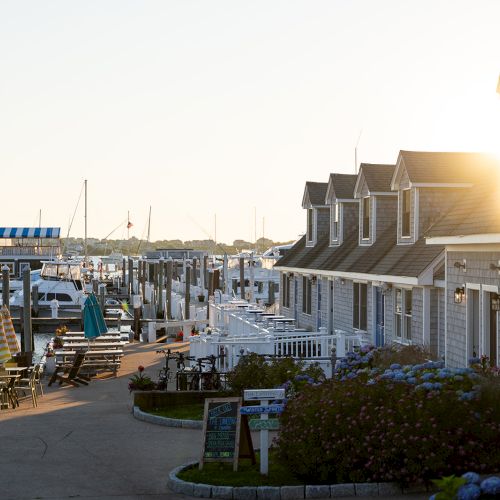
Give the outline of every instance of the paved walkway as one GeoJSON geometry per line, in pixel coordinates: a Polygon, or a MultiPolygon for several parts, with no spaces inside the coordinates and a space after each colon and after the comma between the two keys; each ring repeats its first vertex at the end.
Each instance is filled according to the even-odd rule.
{"type": "MultiPolygon", "coordinates": [[[[45,387],[46,393],[39,401],[39,408],[33,408],[29,400],[24,400],[18,410],[0,410],[0,500],[86,498],[95,500],[188,499],[193,497],[171,493],[166,486],[168,472],[176,466],[199,458],[202,431],[159,426],[136,420],[131,414],[132,398],[128,390],[128,380],[140,364],[146,367],[146,372],[155,380],[165,358],[154,353],[158,345],[134,344],[127,346],[118,377],[94,379],[88,387],[45,387]]],[[[403,496],[405,500],[427,498],[427,495],[403,496]]],[[[173,343],[172,348],[184,348],[173,343]]]]}
{"type": "Polygon", "coordinates": [[[131,416],[132,398],[128,390],[128,379],[140,364],[147,367],[145,372],[156,378],[164,359],[155,352],[159,345],[136,344],[127,346],[119,376],[105,379],[94,379],[89,386],[80,388],[51,386],[40,400],[38,408],[33,408],[30,400],[23,401],[18,409],[0,411],[0,499],[60,499],[73,498],[114,499],[189,498],[167,491],[166,484],[168,471],[178,465],[198,458],[201,444],[201,431],[157,426],[136,420],[131,416]]]}

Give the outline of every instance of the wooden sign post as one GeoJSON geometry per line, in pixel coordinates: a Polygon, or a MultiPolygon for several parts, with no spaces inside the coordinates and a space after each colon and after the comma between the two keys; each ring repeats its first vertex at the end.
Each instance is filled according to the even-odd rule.
{"type": "Polygon", "coordinates": [[[283,400],[285,397],[285,389],[261,389],[259,390],[244,390],[244,397],[245,401],[260,401],[260,406],[249,406],[241,408],[241,413],[247,415],[256,414],[260,415],[259,425],[260,435],[260,473],[263,475],[268,475],[269,468],[268,461],[268,457],[269,439],[268,432],[276,423],[270,424],[273,421],[268,420],[268,414],[273,413],[282,413],[284,406],[276,404],[270,405],[268,404],[270,400],[283,400]]]}
{"type": "Polygon", "coordinates": [[[199,470],[203,468],[204,462],[233,462],[233,470],[237,472],[240,442],[240,433],[241,417],[240,413],[241,403],[241,398],[232,397],[230,398],[206,398],[205,403],[203,429],[203,446],[201,458],[199,464],[199,470]]]}

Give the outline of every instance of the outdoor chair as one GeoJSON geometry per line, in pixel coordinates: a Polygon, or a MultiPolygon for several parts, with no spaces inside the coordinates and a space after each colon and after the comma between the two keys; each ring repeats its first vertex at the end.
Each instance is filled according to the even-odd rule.
{"type": "Polygon", "coordinates": [[[43,366],[40,362],[34,366],[33,370],[35,373],[35,384],[36,388],[38,388],[40,392],[40,396],[43,396],[43,386],[42,382],[43,372],[43,366]]]}
{"type": "Polygon", "coordinates": [[[15,386],[15,390],[19,399],[19,392],[23,392],[26,397],[28,397],[27,393],[29,392],[31,396],[33,407],[37,407],[37,400],[35,376],[35,370],[33,369],[27,378],[20,378],[15,386]]]}
{"type": "Polygon", "coordinates": [[[66,383],[78,388],[80,384],[88,385],[90,378],[79,374],[85,359],[85,353],[77,353],[74,358],[73,365],[60,365],[56,366],[55,370],[48,384],[50,387],[55,381],[59,381],[59,385],[66,383]],[[65,370],[66,373],[62,374],[59,372],[65,370]]]}

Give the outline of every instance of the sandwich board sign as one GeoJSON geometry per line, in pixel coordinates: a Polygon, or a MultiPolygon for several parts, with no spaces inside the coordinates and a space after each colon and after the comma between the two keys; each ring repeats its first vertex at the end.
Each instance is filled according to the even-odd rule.
{"type": "Polygon", "coordinates": [[[241,398],[235,397],[229,398],[205,398],[205,404],[203,426],[203,445],[199,466],[200,471],[205,462],[233,462],[233,470],[236,471],[238,466],[238,458],[251,458],[255,464],[255,456],[247,421],[244,419],[242,427],[241,410],[241,398]]]}

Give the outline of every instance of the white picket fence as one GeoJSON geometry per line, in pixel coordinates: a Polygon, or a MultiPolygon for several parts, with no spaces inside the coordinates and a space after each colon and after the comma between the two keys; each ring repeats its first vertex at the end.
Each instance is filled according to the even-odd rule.
{"type": "Polygon", "coordinates": [[[227,304],[209,304],[210,312],[210,320],[209,325],[211,333],[202,333],[198,336],[190,337],[190,355],[196,357],[218,356],[224,354],[218,361],[217,369],[224,371],[232,369],[238,362],[241,356],[251,353],[272,356],[290,356],[296,359],[319,363],[327,376],[331,376],[332,366],[332,360],[345,356],[346,352],[369,342],[363,334],[350,334],[341,330],[335,330],[334,334],[327,333],[326,329],[321,327],[319,332],[309,332],[296,330],[284,331],[265,326],[266,322],[255,322],[256,315],[249,312],[242,302],[235,301],[227,304]]]}

